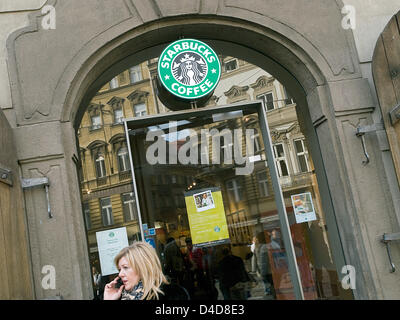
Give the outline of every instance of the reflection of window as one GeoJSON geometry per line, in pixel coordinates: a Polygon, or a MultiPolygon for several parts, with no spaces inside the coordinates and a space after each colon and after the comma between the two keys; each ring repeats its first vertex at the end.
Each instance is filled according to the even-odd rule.
{"type": "Polygon", "coordinates": [[[238,64],[236,59],[235,59],[225,62],[225,71],[228,72],[232,71],[238,68],[238,64]]]}
{"type": "Polygon", "coordinates": [[[179,208],[184,208],[185,206],[185,201],[183,195],[177,194],[173,196],[175,197],[174,198],[175,206],[179,208]]]}
{"type": "Polygon", "coordinates": [[[118,87],[119,86],[118,79],[119,78],[115,77],[109,82],[110,86],[110,89],[114,89],[118,87]]]}
{"type": "Polygon", "coordinates": [[[102,198],[100,199],[101,211],[102,216],[103,226],[108,226],[114,224],[113,219],[112,211],[111,198],[109,197],[106,198],[102,198]]]}
{"type": "Polygon", "coordinates": [[[304,142],[305,141],[300,139],[298,140],[294,140],[294,144],[295,146],[298,163],[300,172],[307,172],[309,171],[309,167],[307,159],[308,152],[307,151],[304,142]]]}
{"type": "Polygon", "coordinates": [[[114,123],[122,123],[123,115],[124,117],[122,107],[121,107],[117,109],[114,109],[114,123]]]}
{"type": "Polygon", "coordinates": [[[172,202],[172,198],[171,200],[170,196],[166,196],[168,195],[164,196],[164,202],[166,207],[170,207],[173,206],[172,202]]]}
{"type": "Polygon", "coordinates": [[[104,155],[100,153],[99,153],[96,158],[95,161],[96,173],[98,178],[101,178],[106,176],[105,162],[104,155]]]}
{"type": "Polygon", "coordinates": [[[274,145],[274,153],[278,170],[279,176],[287,176],[289,175],[286,157],[284,149],[283,144],[278,144],[274,145]]]}
{"type": "Polygon", "coordinates": [[[139,81],[142,80],[142,77],[140,65],[138,65],[129,69],[130,77],[131,84],[139,81]]]}
{"type": "Polygon", "coordinates": [[[84,174],[82,165],[80,164],[78,168],[79,176],[80,183],[81,182],[85,181],[84,180],[84,174]]]}
{"type": "Polygon", "coordinates": [[[122,194],[122,200],[123,206],[124,218],[125,222],[131,221],[133,220],[137,220],[137,213],[136,202],[134,197],[133,192],[129,193],[126,193],[122,194]]]}
{"type": "Polygon", "coordinates": [[[265,197],[269,196],[268,185],[268,180],[267,173],[264,171],[257,173],[257,177],[259,188],[260,195],[261,197],[265,197]]]}
{"type": "Polygon", "coordinates": [[[152,194],[153,204],[155,209],[158,209],[160,206],[160,202],[159,204],[158,198],[156,192],[153,191],[152,194]]]}
{"type": "Polygon", "coordinates": [[[99,115],[94,115],[92,116],[91,117],[91,129],[93,130],[101,128],[101,116],[99,115]]]}
{"type": "Polygon", "coordinates": [[[237,202],[241,202],[239,201],[243,200],[243,192],[241,184],[239,179],[235,178],[235,179],[228,180],[226,183],[226,186],[228,194],[230,201],[237,202]]]}
{"type": "Polygon", "coordinates": [[[261,149],[261,143],[260,136],[257,129],[253,129],[254,131],[254,135],[251,136],[251,140],[254,141],[254,152],[259,152],[261,149]]]}
{"type": "Polygon", "coordinates": [[[274,105],[274,100],[273,93],[271,92],[268,93],[260,95],[257,96],[257,99],[263,100],[267,111],[273,110],[275,108],[274,105]]]}
{"type": "Polygon", "coordinates": [[[126,147],[122,147],[118,150],[117,154],[119,169],[120,172],[129,171],[130,169],[129,157],[127,148],[126,147]]]}
{"type": "Polygon", "coordinates": [[[135,117],[145,116],[147,113],[146,109],[146,105],[143,103],[141,103],[134,106],[134,111],[135,117]]]}
{"type": "Polygon", "coordinates": [[[88,230],[90,230],[92,228],[90,215],[90,211],[89,202],[84,202],[83,205],[84,217],[87,231],[88,230]]]}

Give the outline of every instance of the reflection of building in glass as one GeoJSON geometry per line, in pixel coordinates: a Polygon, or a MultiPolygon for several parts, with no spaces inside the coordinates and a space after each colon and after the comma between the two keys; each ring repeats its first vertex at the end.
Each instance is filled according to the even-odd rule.
{"type": "Polygon", "coordinates": [[[148,72],[144,63],[131,68],[114,78],[95,95],[83,117],[78,133],[81,161],[80,175],[84,213],[92,261],[97,259],[97,249],[95,233],[101,230],[117,227],[125,226],[130,240],[138,239],[139,231],[136,201],[132,188],[131,168],[122,119],[126,117],[140,116],[150,113],[154,113],[154,101],[148,72]]]}
{"type": "MultiPolygon", "coordinates": [[[[78,133],[82,165],[80,172],[84,215],[86,224],[92,264],[97,264],[97,249],[95,233],[101,230],[126,226],[130,242],[139,238],[139,231],[137,205],[132,186],[131,168],[122,119],[169,112],[155,96],[154,78],[157,59],[153,59],[131,68],[114,78],[100,90],[91,102],[83,118],[78,133]]],[[[211,140],[208,150],[198,149],[199,165],[189,165],[185,166],[170,164],[156,166],[144,165],[142,170],[143,180],[137,182],[139,188],[147,188],[146,196],[141,199],[143,223],[149,223],[156,229],[158,249],[162,247],[167,237],[175,237],[184,249],[185,245],[184,239],[191,235],[183,192],[212,187],[221,187],[233,253],[244,258],[248,252],[253,236],[263,230],[268,241],[273,239],[272,234],[280,228],[269,169],[266,165],[262,138],[256,114],[228,121],[229,130],[253,129],[254,155],[251,160],[254,167],[252,174],[241,176],[235,175],[235,165],[223,163],[215,165],[211,163],[212,155],[211,140]],[[208,156],[210,160],[209,165],[201,161],[208,156]]],[[[304,279],[311,279],[312,265],[317,288],[325,286],[327,281],[333,286],[337,278],[325,232],[325,224],[312,162],[309,156],[305,139],[296,116],[296,105],[292,97],[279,82],[266,72],[244,61],[226,56],[222,59],[223,71],[221,80],[208,104],[212,106],[259,99],[264,101],[280,183],[284,196],[294,242],[297,247],[299,268],[304,279]],[[295,224],[291,195],[311,192],[318,220],[310,224],[295,224]],[[322,279],[322,267],[333,272],[322,279]]],[[[284,252],[276,250],[269,251],[271,260],[280,267],[285,258],[284,252]]],[[[226,155],[233,152],[233,144],[222,144],[219,151],[222,163],[226,155]]],[[[171,144],[178,150],[186,141],[178,138],[167,141],[167,153],[171,144]]],[[[208,130],[226,128],[226,123],[213,123],[204,125],[208,130]]],[[[139,154],[132,155],[143,160],[146,147],[141,145],[139,154]]],[[[241,154],[246,155],[244,140],[241,154]]],[[[340,295],[335,286],[333,296],[340,295]]],[[[311,296],[316,292],[310,289],[311,296]]],[[[325,294],[317,291],[321,297],[325,294]]]]}

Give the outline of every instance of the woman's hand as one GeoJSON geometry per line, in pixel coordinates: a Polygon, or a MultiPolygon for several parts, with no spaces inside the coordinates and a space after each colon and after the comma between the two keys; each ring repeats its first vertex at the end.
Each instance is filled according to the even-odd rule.
{"type": "Polygon", "coordinates": [[[107,284],[106,285],[104,289],[104,300],[116,300],[120,299],[122,292],[123,288],[124,290],[124,285],[123,285],[119,288],[117,288],[115,287],[119,278],[119,276],[117,276],[114,280],[107,284]]]}

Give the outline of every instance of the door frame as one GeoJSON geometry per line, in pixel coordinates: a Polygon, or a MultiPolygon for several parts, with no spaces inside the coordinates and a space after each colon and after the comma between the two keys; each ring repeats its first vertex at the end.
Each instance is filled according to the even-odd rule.
{"type": "Polygon", "coordinates": [[[301,281],[300,274],[296,259],[294,247],[291,237],[290,226],[287,214],[282,191],[279,181],[279,177],[275,163],[272,141],[270,136],[266,113],[263,101],[257,100],[250,102],[242,102],[223,106],[213,107],[207,107],[199,109],[193,109],[156,115],[151,115],[138,118],[134,118],[124,119],[124,125],[131,167],[132,179],[133,187],[137,201],[136,202],[142,239],[144,238],[140,206],[139,203],[138,191],[135,176],[135,170],[129,136],[130,127],[143,127],[171,121],[175,121],[182,120],[182,118],[199,117],[203,115],[217,114],[234,112],[246,110],[254,110],[258,115],[262,138],[264,143],[268,166],[269,167],[278,214],[281,225],[281,230],[288,260],[288,267],[291,278],[293,284],[295,297],[299,300],[304,300],[304,294],[301,281]]]}

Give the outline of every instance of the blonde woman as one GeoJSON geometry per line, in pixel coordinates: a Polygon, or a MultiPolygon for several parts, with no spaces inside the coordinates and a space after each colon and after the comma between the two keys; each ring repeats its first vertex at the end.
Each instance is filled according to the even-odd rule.
{"type": "Polygon", "coordinates": [[[131,245],[121,250],[115,258],[114,261],[119,271],[118,276],[112,281],[105,286],[104,295],[104,300],[159,300],[186,300],[189,298],[185,289],[175,284],[170,284],[162,272],[161,264],[154,248],[146,242],[135,242],[131,245]],[[120,278],[122,285],[118,288],[117,284],[120,278]]]}

